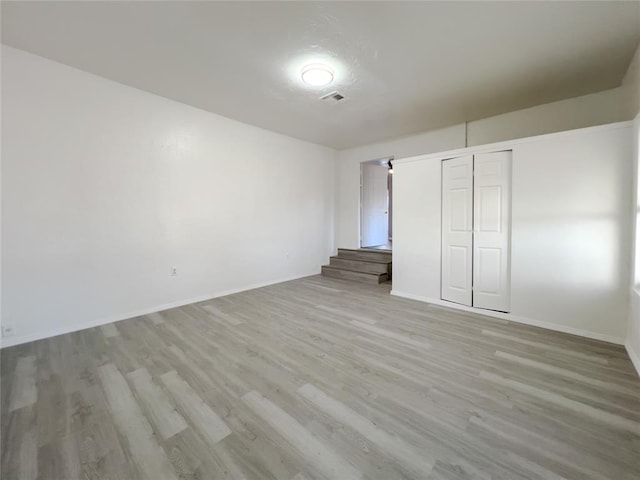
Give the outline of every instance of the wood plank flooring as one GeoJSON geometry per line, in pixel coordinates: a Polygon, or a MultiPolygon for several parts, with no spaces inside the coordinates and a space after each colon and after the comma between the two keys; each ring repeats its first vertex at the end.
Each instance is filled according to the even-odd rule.
{"type": "Polygon", "coordinates": [[[1,350],[1,473],[3,479],[272,479],[295,480],[332,479],[418,479],[441,480],[484,479],[589,479],[636,480],[640,478],[640,381],[623,347],[389,296],[389,285],[362,285],[318,275],[1,350]]]}

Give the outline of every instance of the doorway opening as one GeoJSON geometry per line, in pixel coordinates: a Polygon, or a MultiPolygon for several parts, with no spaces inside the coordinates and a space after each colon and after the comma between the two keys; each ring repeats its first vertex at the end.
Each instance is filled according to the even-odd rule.
{"type": "Polygon", "coordinates": [[[362,162],[360,176],[360,247],[390,250],[392,249],[392,233],[393,175],[392,163],[393,157],[385,157],[380,159],[362,162]]]}

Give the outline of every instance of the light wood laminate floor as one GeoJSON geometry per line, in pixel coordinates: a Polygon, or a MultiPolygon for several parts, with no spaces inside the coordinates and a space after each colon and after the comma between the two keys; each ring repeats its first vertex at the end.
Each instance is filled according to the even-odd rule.
{"type": "Polygon", "coordinates": [[[1,353],[2,479],[206,479],[439,479],[640,479],[640,381],[622,347],[389,296],[389,285],[361,285],[315,276],[5,349],[1,353]]]}

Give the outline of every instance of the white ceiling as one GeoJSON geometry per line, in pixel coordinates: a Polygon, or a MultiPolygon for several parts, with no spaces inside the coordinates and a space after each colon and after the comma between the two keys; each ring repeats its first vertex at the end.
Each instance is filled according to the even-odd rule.
{"type": "Polygon", "coordinates": [[[219,2],[2,2],[2,42],[126,84],[251,124],[335,148],[344,148],[409,134],[619,86],[640,39],[640,2],[219,2]],[[324,88],[305,87],[298,78],[301,65],[323,58],[337,69],[336,83],[324,88]],[[319,96],[336,89],[347,98],[340,102],[320,101],[319,96]]]}

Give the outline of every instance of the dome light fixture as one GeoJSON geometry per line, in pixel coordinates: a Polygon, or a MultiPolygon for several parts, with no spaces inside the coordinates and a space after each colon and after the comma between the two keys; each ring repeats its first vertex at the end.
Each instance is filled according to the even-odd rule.
{"type": "Polygon", "coordinates": [[[330,84],[334,79],[334,72],[329,66],[322,64],[309,64],[302,68],[301,75],[303,81],[312,86],[324,86],[330,84]]]}

